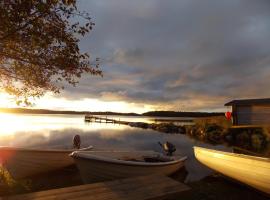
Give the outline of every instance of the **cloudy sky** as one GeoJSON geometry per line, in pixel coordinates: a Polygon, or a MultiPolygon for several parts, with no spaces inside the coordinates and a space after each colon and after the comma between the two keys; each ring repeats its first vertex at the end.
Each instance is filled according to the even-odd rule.
{"type": "Polygon", "coordinates": [[[108,110],[126,112],[142,112],[150,110],[197,111],[222,111],[224,103],[233,99],[248,98],[261,98],[270,96],[270,0],[228,0],[224,1],[218,0],[138,0],[134,1],[120,0],[78,0],[78,6],[80,10],[84,10],[90,13],[96,25],[91,33],[81,40],[80,46],[81,50],[101,59],[101,68],[105,74],[103,78],[95,77],[88,75],[83,77],[76,88],[68,87],[59,95],[45,97],[37,102],[37,107],[48,107],[58,109],[96,110],[104,111],[108,110]]]}

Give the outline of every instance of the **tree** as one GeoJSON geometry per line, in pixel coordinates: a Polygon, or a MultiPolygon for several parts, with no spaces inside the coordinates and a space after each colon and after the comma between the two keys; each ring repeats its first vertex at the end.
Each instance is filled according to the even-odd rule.
{"type": "Polygon", "coordinates": [[[94,25],[88,13],[79,11],[76,6],[76,0],[0,0],[0,89],[16,97],[18,103],[22,103],[29,104],[29,97],[40,97],[49,91],[59,93],[63,87],[63,83],[66,82],[74,86],[78,83],[78,80],[84,72],[94,75],[102,75],[97,59],[91,64],[90,57],[87,53],[81,53],[78,46],[79,39],[92,30],[94,25]]]}

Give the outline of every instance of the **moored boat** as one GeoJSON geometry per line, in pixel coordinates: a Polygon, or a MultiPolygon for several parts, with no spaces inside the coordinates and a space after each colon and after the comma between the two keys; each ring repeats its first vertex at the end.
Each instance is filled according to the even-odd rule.
{"type": "Polygon", "coordinates": [[[251,156],[240,154],[226,152],[214,150],[198,147],[194,147],[195,157],[202,163],[212,169],[219,172],[224,175],[239,181],[243,183],[248,185],[268,194],[270,194],[270,159],[266,158],[251,156]]]}
{"type": "Polygon", "coordinates": [[[160,153],[152,151],[96,151],[80,152],[76,151],[70,155],[74,160],[80,172],[82,178],[85,183],[89,183],[130,177],[143,175],[156,174],[171,175],[182,167],[184,166],[184,161],[188,158],[185,156],[166,156],[160,153]]]}
{"type": "MultiPolygon", "coordinates": [[[[65,150],[47,149],[46,150],[40,149],[19,148],[7,147],[0,147],[0,162],[3,167],[7,170],[14,179],[19,179],[38,174],[58,169],[74,164],[74,161],[68,155],[74,151],[74,149],[65,150]]],[[[92,149],[92,146],[86,147],[88,148],[79,149],[79,151],[84,150],[88,150],[92,149]]]]}

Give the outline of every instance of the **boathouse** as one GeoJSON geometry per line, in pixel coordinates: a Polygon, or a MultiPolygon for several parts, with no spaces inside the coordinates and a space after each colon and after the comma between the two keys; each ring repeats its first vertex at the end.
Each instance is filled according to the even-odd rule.
{"type": "Polygon", "coordinates": [[[232,108],[233,125],[237,126],[238,125],[270,125],[270,98],[265,98],[263,99],[252,99],[234,100],[229,102],[224,105],[227,106],[231,106],[232,108]]]}

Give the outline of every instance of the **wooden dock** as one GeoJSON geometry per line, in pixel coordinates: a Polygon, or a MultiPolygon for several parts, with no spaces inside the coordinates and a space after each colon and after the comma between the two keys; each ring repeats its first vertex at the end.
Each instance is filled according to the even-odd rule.
{"type": "Polygon", "coordinates": [[[107,116],[105,117],[96,116],[92,115],[86,115],[85,118],[85,122],[91,122],[104,123],[108,123],[121,124],[126,125],[130,122],[122,121],[119,119],[121,118],[117,119],[107,118],[107,116]]]}
{"type": "Polygon", "coordinates": [[[151,175],[147,176],[144,176],[104,182],[76,186],[58,189],[44,191],[12,196],[1,197],[0,200],[56,200],[54,199],[61,200],[67,199],[94,200],[102,199],[111,200],[143,200],[162,199],[172,197],[190,189],[189,187],[182,183],[176,181],[168,177],[163,176],[159,175],[151,175]]]}
{"type": "Polygon", "coordinates": [[[118,123],[120,120],[121,119],[117,120],[113,119],[105,117],[100,117],[92,115],[86,115],[85,117],[85,121],[90,122],[95,121],[93,122],[106,123],[118,123]]]}
{"type": "MultiPolygon", "coordinates": [[[[120,118],[116,119],[111,118],[107,118],[107,116],[103,117],[91,115],[85,115],[85,121],[87,122],[91,122],[108,123],[113,123],[122,124],[126,124],[130,123],[126,121],[121,121],[120,118]]],[[[153,119],[153,120],[155,123],[160,122],[167,122],[165,123],[172,122],[187,122],[191,123],[194,122],[193,119],[172,119],[174,120],[170,119],[153,119]]]]}

